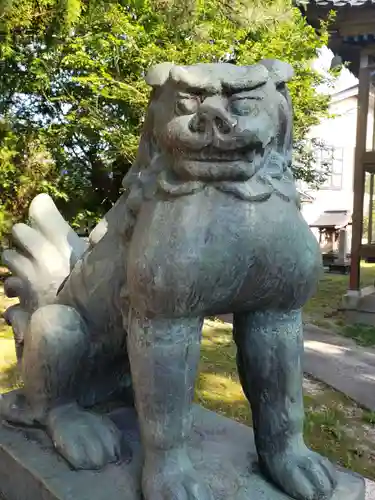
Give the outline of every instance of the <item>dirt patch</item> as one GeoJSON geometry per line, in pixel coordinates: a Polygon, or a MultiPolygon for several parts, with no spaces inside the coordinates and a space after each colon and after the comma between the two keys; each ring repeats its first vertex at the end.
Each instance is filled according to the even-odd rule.
{"type": "Polygon", "coordinates": [[[319,382],[311,378],[307,378],[305,375],[303,382],[303,388],[305,393],[311,396],[317,396],[321,394],[325,391],[325,386],[319,382]]]}

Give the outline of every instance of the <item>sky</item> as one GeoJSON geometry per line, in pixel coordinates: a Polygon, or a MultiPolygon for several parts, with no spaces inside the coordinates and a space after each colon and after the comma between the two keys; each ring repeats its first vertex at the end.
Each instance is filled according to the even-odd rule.
{"type": "MultiPolygon", "coordinates": [[[[332,87],[322,86],[319,90],[325,93],[328,92],[336,92],[347,89],[354,85],[358,84],[358,80],[346,67],[342,71],[333,88],[332,87]]],[[[332,51],[328,47],[323,47],[320,52],[320,56],[313,64],[314,68],[325,73],[327,72],[330,67],[331,62],[334,55],[332,51]]]]}

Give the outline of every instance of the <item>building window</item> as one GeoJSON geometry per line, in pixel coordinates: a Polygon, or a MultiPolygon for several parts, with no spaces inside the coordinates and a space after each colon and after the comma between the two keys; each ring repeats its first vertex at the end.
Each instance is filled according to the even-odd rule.
{"type": "Polygon", "coordinates": [[[342,188],[343,169],[344,157],[344,148],[340,148],[330,147],[325,146],[319,150],[317,161],[318,161],[318,168],[320,168],[326,172],[328,168],[329,173],[325,181],[320,188],[322,189],[337,190],[341,190],[342,188]]]}

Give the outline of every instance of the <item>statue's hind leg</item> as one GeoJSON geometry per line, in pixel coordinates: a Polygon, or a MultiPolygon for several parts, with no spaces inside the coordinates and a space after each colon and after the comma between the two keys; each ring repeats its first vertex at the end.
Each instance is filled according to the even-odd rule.
{"type": "Polygon", "coordinates": [[[195,380],[199,358],[202,318],[177,318],[173,319],[153,318],[146,318],[132,311],[130,317],[130,325],[128,341],[128,348],[137,408],[145,456],[143,472],[143,493],[146,500],[211,500],[211,495],[209,489],[200,478],[198,472],[194,470],[187,453],[186,442],[191,430],[192,421],[192,404],[194,393],[195,380]]]}
{"type": "Polygon", "coordinates": [[[22,373],[24,384],[23,390],[3,396],[0,402],[0,416],[10,422],[27,425],[41,424],[46,426],[56,448],[74,468],[98,469],[109,462],[117,460],[120,454],[120,438],[118,430],[110,420],[83,410],[77,404],[80,400],[84,380],[88,375],[85,370],[90,369],[88,348],[90,343],[83,320],[75,309],[62,305],[50,305],[39,308],[32,316],[25,339],[22,366],[22,373]]]}
{"type": "Polygon", "coordinates": [[[265,474],[288,494],[299,500],[326,500],[331,498],[336,483],[334,469],[328,460],[306,448],[303,437],[304,408],[303,403],[301,357],[303,350],[303,341],[301,311],[260,311],[252,313],[243,313],[234,315],[234,335],[238,350],[238,365],[241,382],[245,393],[251,404],[255,437],[260,466],[265,474]]]}

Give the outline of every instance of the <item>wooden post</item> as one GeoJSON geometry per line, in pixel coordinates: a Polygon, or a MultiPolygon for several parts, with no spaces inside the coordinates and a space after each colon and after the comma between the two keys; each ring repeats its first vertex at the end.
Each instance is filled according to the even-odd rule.
{"type": "Polygon", "coordinates": [[[367,122],[368,114],[370,83],[370,75],[368,67],[368,56],[362,53],[359,75],[358,105],[356,142],[354,166],[354,176],[353,189],[354,195],[353,204],[352,227],[351,258],[351,264],[349,288],[354,291],[359,291],[360,285],[360,253],[362,240],[363,218],[364,191],[365,187],[365,172],[363,162],[363,156],[366,150],[367,122]]]}
{"type": "MultiPolygon", "coordinates": [[[[369,204],[368,227],[368,245],[371,245],[373,241],[373,219],[374,199],[373,201],[374,195],[374,174],[372,171],[370,174],[369,197],[369,204]]],[[[372,141],[372,151],[375,151],[375,114],[374,99],[371,95],[371,99],[369,102],[373,109],[372,124],[373,128],[372,141]]],[[[365,179],[365,189],[366,187],[366,178],[365,179]]],[[[369,94],[369,100],[370,98],[370,92],[369,94]]],[[[364,176],[366,177],[366,171],[364,176]]]]}
{"type": "Polygon", "coordinates": [[[372,244],[373,236],[372,226],[373,224],[373,206],[374,186],[374,175],[372,172],[370,175],[369,200],[369,206],[368,227],[368,245],[372,244]]]}

